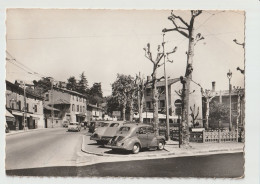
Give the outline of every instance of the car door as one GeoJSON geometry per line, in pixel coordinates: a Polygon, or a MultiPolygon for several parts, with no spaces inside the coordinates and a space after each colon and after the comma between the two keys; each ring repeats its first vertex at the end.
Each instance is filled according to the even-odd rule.
{"type": "Polygon", "coordinates": [[[147,127],[147,143],[148,147],[152,147],[157,146],[157,142],[155,140],[154,142],[155,135],[154,128],[152,127],[147,127]]]}
{"type": "Polygon", "coordinates": [[[140,127],[138,128],[138,132],[137,136],[139,140],[141,143],[141,145],[143,148],[148,146],[147,141],[147,133],[146,126],[142,126],[144,127],[140,127]]]}

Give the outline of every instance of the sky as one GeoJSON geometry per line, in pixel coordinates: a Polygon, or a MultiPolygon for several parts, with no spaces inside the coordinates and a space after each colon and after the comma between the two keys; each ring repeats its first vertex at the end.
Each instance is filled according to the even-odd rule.
{"type": "MultiPolygon", "coordinates": [[[[71,76],[75,76],[78,80],[80,73],[85,72],[90,88],[94,82],[101,82],[104,97],[111,94],[111,85],[116,79],[117,73],[130,75],[134,76],[140,72],[145,77],[152,74],[152,62],[145,58],[143,49],[149,42],[155,58],[157,46],[162,43],[162,28],[173,28],[172,24],[168,19],[171,10],[105,10],[75,9],[8,9],[6,21],[6,45],[7,49],[6,74],[6,79],[12,82],[17,79],[27,81],[38,80],[43,76],[50,76],[59,81],[66,81],[71,76]],[[27,71],[39,73],[32,75],[27,71]]],[[[193,67],[193,80],[206,89],[211,89],[212,80],[216,82],[216,90],[228,90],[228,84],[227,71],[232,70],[231,82],[233,86],[244,87],[244,75],[237,71],[237,67],[244,69],[244,50],[242,46],[235,44],[232,40],[237,39],[240,43],[244,42],[244,24],[245,19],[243,11],[209,11],[204,12],[195,19],[195,33],[201,33],[205,39],[196,44],[193,67]]],[[[167,53],[177,46],[177,52],[169,57],[174,63],[167,63],[166,67],[167,75],[171,78],[177,78],[184,75],[186,64],[186,52],[188,48],[188,39],[176,32],[168,32],[165,36],[165,48],[167,53]]],[[[190,11],[173,11],[182,17],[188,22],[190,15],[190,11]]],[[[158,70],[158,77],[163,76],[163,66],[158,70]]]]}

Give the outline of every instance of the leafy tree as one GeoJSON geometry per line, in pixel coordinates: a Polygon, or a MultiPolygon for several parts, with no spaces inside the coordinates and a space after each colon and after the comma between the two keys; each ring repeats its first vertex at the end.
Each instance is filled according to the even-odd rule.
{"type": "Polygon", "coordinates": [[[130,94],[133,89],[133,83],[134,79],[130,75],[118,74],[117,73],[117,77],[116,81],[112,84],[112,95],[117,101],[119,105],[122,109],[123,120],[127,119],[125,117],[126,110],[127,104],[129,98],[132,98],[130,94]]]}
{"type": "Polygon", "coordinates": [[[112,115],[113,111],[120,111],[121,109],[120,103],[119,105],[117,98],[116,100],[116,97],[115,97],[111,95],[111,96],[106,97],[107,105],[107,114],[112,115]]]}
{"type": "Polygon", "coordinates": [[[83,71],[80,75],[80,79],[77,85],[77,90],[79,93],[86,94],[88,87],[88,82],[86,77],[83,71]]]}
{"type": "Polygon", "coordinates": [[[51,89],[51,84],[50,77],[43,77],[43,78],[37,81],[38,80],[33,80],[34,86],[35,86],[34,89],[34,93],[40,96],[44,96],[44,92],[45,93],[49,90],[51,89]]]}
{"type": "Polygon", "coordinates": [[[229,107],[221,103],[215,101],[212,103],[210,103],[209,110],[209,119],[217,121],[227,121],[229,118],[229,107]]]}
{"type": "Polygon", "coordinates": [[[75,77],[74,76],[70,76],[72,77],[68,77],[70,78],[66,80],[68,81],[67,84],[66,88],[70,90],[75,91],[77,90],[77,82],[75,77]]]}
{"type": "Polygon", "coordinates": [[[94,83],[92,87],[90,88],[89,93],[91,95],[95,95],[102,98],[103,96],[102,88],[101,87],[101,83],[94,83]]]}

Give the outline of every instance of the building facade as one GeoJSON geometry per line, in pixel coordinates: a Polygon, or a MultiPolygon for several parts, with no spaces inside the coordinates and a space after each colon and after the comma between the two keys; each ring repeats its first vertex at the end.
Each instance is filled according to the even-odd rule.
{"type": "MultiPolygon", "coordinates": [[[[193,109],[195,104],[195,113],[199,112],[198,113],[197,119],[195,120],[198,124],[196,125],[201,127],[203,126],[202,115],[202,102],[201,87],[196,84],[197,83],[191,82],[190,85],[190,92],[189,104],[192,109],[193,109]]],[[[175,108],[174,102],[177,100],[181,100],[180,93],[182,89],[182,85],[179,78],[174,78],[176,79],[168,79],[168,95],[169,115],[174,117],[178,116],[177,115],[175,111],[176,107],[175,108]]],[[[159,95],[158,105],[159,107],[159,113],[161,114],[165,114],[166,110],[166,106],[165,99],[166,101],[165,85],[165,81],[159,81],[161,82],[157,82],[157,87],[159,95]]],[[[151,112],[153,111],[152,88],[148,86],[145,92],[144,97],[145,101],[144,108],[144,112],[151,112]]],[[[193,125],[191,116],[189,116],[189,126],[192,127],[193,125]]]]}
{"type": "Polygon", "coordinates": [[[87,105],[87,121],[98,120],[102,120],[103,118],[103,114],[104,116],[103,108],[101,107],[96,106],[98,105],[88,104],[87,105]]]}
{"type": "MultiPolygon", "coordinates": [[[[212,100],[209,102],[209,106],[213,103],[217,102],[215,103],[223,104],[228,109],[230,109],[230,95],[231,97],[231,120],[233,129],[237,128],[235,127],[237,126],[242,127],[240,126],[244,127],[245,111],[245,89],[243,88],[239,88],[237,89],[230,87],[230,91],[228,90],[222,90],[216,91],[215,88],[215,82],[212,82],[212,86],[211,93],[212,100]]],[[[218,122],[212,119],[209,119],[209,127],[214,128],[219,127],[218,122]]],[[[221,127],[229,128],[229,119],[227,119],[221,121],[221,127]]],[[[203,97],[203,109],[204,109],[203,113],[203,117],[205,117],[206,113],[206,105],[205,101],[206,101],[205,97],[203,97]]],[[[209,113],[210,115],[210,110],[209,113]]]]}
{"type": "Polygon", "coordinates": [[[45,105],[46,119],[46,123],[47,127],[61,127],[64,121],[82,122],[86,120],[87,113],[86,109],[87,99],[86,101],[86,96],[77,92],[61,88],[55,87],[53,87],[53,90],[49,90],[45,95],[45,105]],[[52,112],[52,108],[54,108],[53,111],[53,115],[54,113],[53,121],[52,118],[51,114],[52,112]]]}
{"type": "Polygon", "coordinates": [[[27,91],[24,94],[24,88],[21,87],[8,81],[6,81],[6,109],[14,116],[14,120],[13,122],[9,121],[8,126],[10,130],[34,129],[39,128],[44,128],[43,102],[43,97],[33,94],[32,93],[27,91]]]}

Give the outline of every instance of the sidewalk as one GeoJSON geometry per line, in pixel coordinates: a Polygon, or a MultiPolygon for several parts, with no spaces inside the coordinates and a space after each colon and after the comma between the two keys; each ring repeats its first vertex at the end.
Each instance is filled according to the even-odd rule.
{"type": "Polygon", "coordinates": [[[6,137],[7,136],[23,133],[26,133],[36,131],[42,131],[46,130],[44,131],[49,130],[58,129],[62,129],[62,127],[56,127],[54,128],[44,128],[34,129],[20,130],[10,130],[9,133],[5,133],[6,137]]]}
{"type": "Polygon", "coordinates": [[[83,136],[82,146],[81,150],[82,152],[90,154],[99,156],[114,157],[136,157],[153,157],[182,156],[189,156],[202,155],[213,154],[226,153],[239,152],[243,152],[244,144],[244,143],[229,142],[223,143],[190,143],[190,147],[188,148],[179,148],[178,142],[172,141],[167,141],[164,150],[146,151],[141,152],[137,154],[125,153],[116,153],[112,152],[110,148],[101,147],[93,142],[94,143],[92,143],[88,141],[89,137],[87,136],[83,136]]]}

